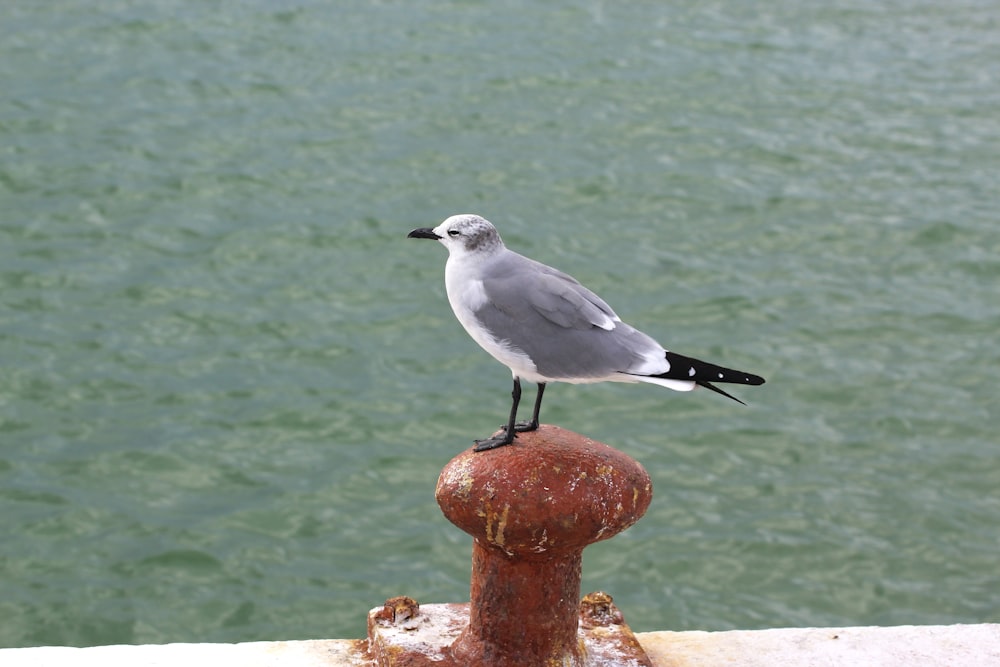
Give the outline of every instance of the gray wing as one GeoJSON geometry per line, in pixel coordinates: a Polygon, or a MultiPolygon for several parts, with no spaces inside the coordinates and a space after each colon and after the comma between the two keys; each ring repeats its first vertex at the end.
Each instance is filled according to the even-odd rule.
{"type": "Polygon", "coordinates": [[[612,329],[619,318],[607,303],[572,277],[551,267],[511,252],[503,260],[495,264],[484,282],[487,296],[498,308],[507,309],[512,313],[528,305],[540,315],[561,327],[586,330],[596,326],[603,329],[612,329]]]}
{"type": "Polygon", "coordinates": [[[568,275],[522,256],[511,253],[504,261],[495,263],[484,277],[483,285],[487,300],[475,315],[496,339],[506,341],[529,356],[540,373],[552,378],[600,378],[616,372],[626,372],[643,362],[650,350],[662,349],[655,341],[621,321],[611,308],[599,297],[568,275]]]}

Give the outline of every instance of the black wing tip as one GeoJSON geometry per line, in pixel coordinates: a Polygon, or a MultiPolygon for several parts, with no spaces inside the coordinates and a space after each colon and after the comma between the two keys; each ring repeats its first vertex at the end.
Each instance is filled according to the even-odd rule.
{"type": "Polygon", "coordinates": [[[709,384],[707,380],[714,382],[741,384],[756,386],[766,383],[763,377],[742,371],[724,367],[694,358],[667,351],[665,355],[671,367],[668,372],[658,376],[671,379],[692,380],[700,385],[704,385],[728,396],[729,395],[709,384]]]}
{"type": "Polygon", "coordinates": [[[741,404],[742,405],[746,406],[746,403],[725,391],[719,388],[708,382],[704,381],[695,382],[697,385],[711,390],[741,404]]]}

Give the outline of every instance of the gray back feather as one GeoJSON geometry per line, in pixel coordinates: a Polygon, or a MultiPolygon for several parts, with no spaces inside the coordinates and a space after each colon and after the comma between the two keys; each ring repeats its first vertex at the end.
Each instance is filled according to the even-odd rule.
{"type": "Polygon", "coordinates": [[[483,276],[487,302],[475,314],[493,336],[524,352],[535,362],[538,372],[549,377],[603,377],[616,372],[627,372],[644,361],[643,352],[659,349],[659,345],[646,335],[619,321],[616,314],[602,299],[568,275],[509,250],[486,268],[483,276]],[[615,320],[615,327],[610,332],[601,326],[615,320]]]}

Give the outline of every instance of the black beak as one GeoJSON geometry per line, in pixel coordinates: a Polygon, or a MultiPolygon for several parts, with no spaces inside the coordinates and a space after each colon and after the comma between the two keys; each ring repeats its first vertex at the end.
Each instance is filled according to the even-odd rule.
{"type": "Polygon", "coordinates": [[[442,238],[434,232],[432,228],[418,228],[411,231],[407,236],[407,238],[421,238],[439,240],[442,238]]]}

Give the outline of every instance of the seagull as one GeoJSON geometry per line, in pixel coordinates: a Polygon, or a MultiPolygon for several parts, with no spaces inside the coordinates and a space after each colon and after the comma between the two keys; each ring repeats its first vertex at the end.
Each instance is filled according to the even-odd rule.
{"type": "Polygon", "coordinates": [[[712,383],[763,384],[765,378],[670,352],[649,336],[622,321],[607,303],[568,274],[507,249],[494,225],[479,215],[465,214],[450,216],[435,228],[417,228],[408,233],[408,238],[437,240],[449,250],[444,279],[451,308],[466,331],[485,351],[510,369],[513,377],[512,405],[507,423],[497,435],[475,441],[474,451],[480,452],[512,444],[517,433],[538,430],[543,391],[549,382],[588,383],[609,381],[651,383],[679,391],[703,387],[743,404],[740,400],[717,387],[712,383]],[[522,379],[537,384],[537,394],[530,422],[516,422],[522,379]]]}

